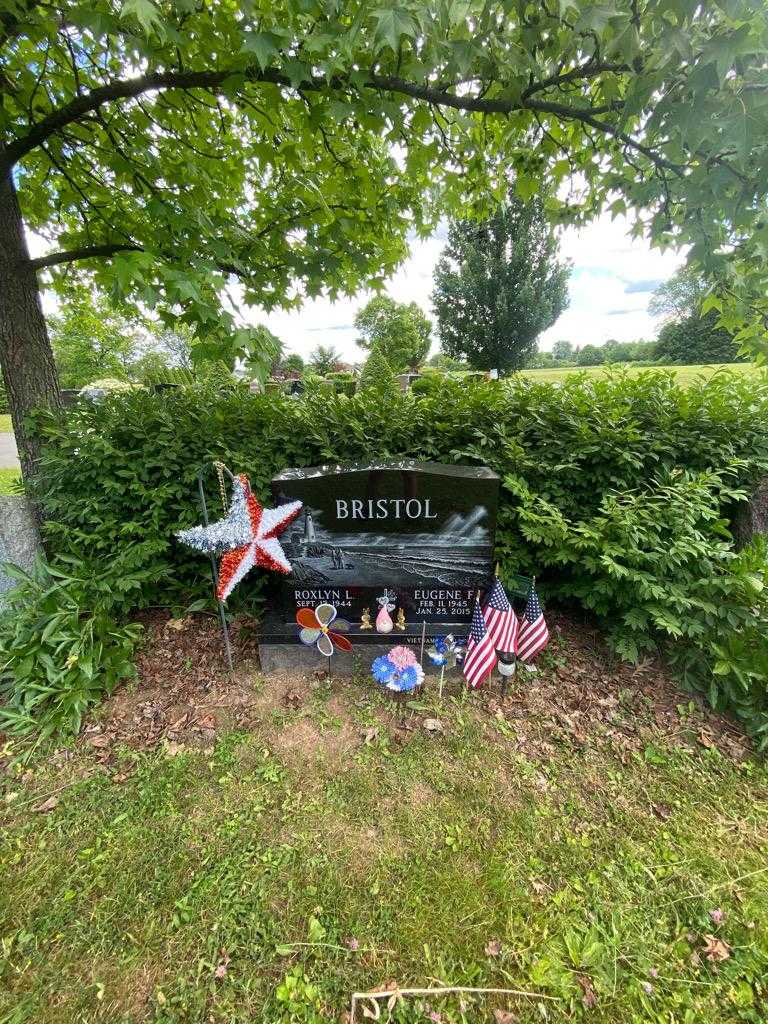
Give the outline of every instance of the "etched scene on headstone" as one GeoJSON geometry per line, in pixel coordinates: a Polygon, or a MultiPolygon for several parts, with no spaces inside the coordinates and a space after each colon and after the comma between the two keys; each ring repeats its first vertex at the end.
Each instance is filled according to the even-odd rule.
{"type": "MultiPolygon", "coordinates": [[[[430,580],[450,586],[470,583],[475,579],[480,586],[488,577],[488,567],[483,563],[489,542],[488,510],[479,504],[467,515],[452,513],[435,532],[416,531],[393,534],[362,531],[347,533],[326,529],[322,510],[308,507],[296,521],[284,542],[284,548],[293,568],[296,582],[315,584],[373,585],[380,581],[383,572],[392,585],[406,585],[417,580],[430,580]]],[[[391,499],[339,501],[343,515],[336,519],[341,523],[352,510],[345,507],[354,504],[356,512],[398,515],[405,530],[423,520],[437,519],[428,500],[391,499]]]]}

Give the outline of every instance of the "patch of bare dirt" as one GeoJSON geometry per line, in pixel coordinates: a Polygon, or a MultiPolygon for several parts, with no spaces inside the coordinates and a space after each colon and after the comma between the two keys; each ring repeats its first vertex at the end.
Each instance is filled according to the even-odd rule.
{"type": "Polygon", "coordinates": [[[109,761],[114,744],[120,743],[136,748],[150,748],[162,743],[208,746],[221,728],[248,727],[255,709],[253,681],[257,673],[255,632],[249,619],[236,620],[231,631],[236,671],[231,677],[226,662],[218,618],[197,614],[180,620],[171,618],[167,611],[144,614],[140,619],[146,630],[145,638],[136,660],[137,678],[122,687],[98,709],[98,720],[86,726],[81,742],[95,751],[98,760],[109,761]]]}

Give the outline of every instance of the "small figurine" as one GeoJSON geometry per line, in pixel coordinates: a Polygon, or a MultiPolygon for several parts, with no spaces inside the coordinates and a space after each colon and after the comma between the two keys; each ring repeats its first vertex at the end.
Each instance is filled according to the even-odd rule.
{"type": "Polygon", "coordinates": [[[401,631],[405,631],[406,627],[406,622],[404,610],[402,608],[398,608],[397,613],[395,627],[401,631]]]}
{"type": "Polygon", "coordinates": [[[360,630],[368,630],[373,628],[371,620],[369,608],[365,608],[362,613],[361,618],[360,627],[359,625],[360,630]]]}
{"type": "Polygon", "coordinates": [[[383,595],[377,599],[380,609],[376,618],[376,629],[378,633],[390,633],[393,629],[393,621],[389,613],[396,607],[391,601],[391,596],[389,591],[385,589],[383,595]]]}

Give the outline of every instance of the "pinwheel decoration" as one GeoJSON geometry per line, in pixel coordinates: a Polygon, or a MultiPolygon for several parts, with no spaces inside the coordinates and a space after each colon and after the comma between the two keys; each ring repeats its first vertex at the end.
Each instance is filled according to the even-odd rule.
{"type": "Polygon", "coordinates": [[[431,662],[441,669],[438,688],[440,698],[442,693],[445,668],[454,668],[464,655],[464,645],[456,640],[452,634],[444,636],[439,635],[435,637],[432,644],[426,652],[431,662]]]}
{"type": "Polygon", "coordinates": [[[352,642],[342,634],[350,629],[349,623],[345,620],[337,617],[337,610],[332,604],[321,603],[315,609],[305,608],[299,609],[296,614],[296,621],[301,628],[299,638],[303,644],[309,646],[316,645],[321,654],[329,658],[333,655],[335,647],[344,652],[352,651],[352,642]],[[332,624],[334,629],[329,629],[332,624]]]}

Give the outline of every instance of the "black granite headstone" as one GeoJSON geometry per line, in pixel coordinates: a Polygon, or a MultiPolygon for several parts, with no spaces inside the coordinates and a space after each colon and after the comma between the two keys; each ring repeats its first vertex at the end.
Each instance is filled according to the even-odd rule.
{"type": "Polygon", "coordinates": [[[287,469],[272,479],[273,499],[278,505],[298,499],[305,504],[301,514],[280,539],[294,572],[274,583],[262,637],[262,644],[297,644],[296,610],[325,602],[333,604],[351,624],[350,637],[356,649],[373,645],[420,642],[424,622],[427,636],[448,632],[466,635],[476,591],[485,587],[492,575],[499,477],[485,467],[399,461],[383,463],[287,469]],[[391,617],[398,625],[388,634],[377,633],[375,621],[386,592],[393,607],[391,617]]]}

